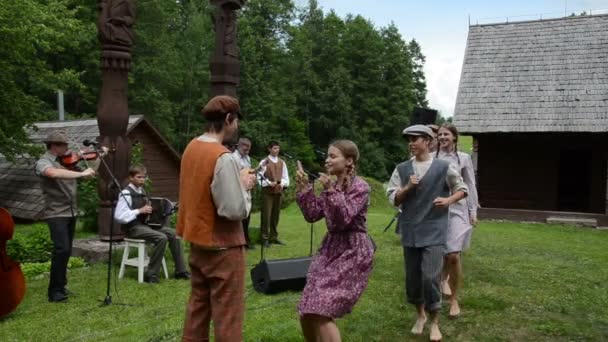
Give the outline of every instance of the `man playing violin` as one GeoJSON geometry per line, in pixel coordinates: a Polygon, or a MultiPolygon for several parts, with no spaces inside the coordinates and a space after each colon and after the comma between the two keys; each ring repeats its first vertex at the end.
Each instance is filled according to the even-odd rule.
{"type": "Polygon", "coordinates": [[[185,265],[183,249],[180,240],[176,238],[176,234],[174,230],[164,226],[159,229],[153,229],[147,223],[147,219],[153,210],[148,196],[143,187],[147,176],[147,171],[145,167],[136,165],[129,168],[129,185],[124,189],[119,197],[115,211],[114,218],[120,223],[124,225],[126,235],[130,238],[138,239],[142,239],[153,244],[154,246],[146,274],[144,276],[144,281],[148,283],[159,283],[157,275],[160,269],[167,244],[169,245],[175,264],[175,279],[182,279],[186,280],[190,279],[190,274],[187,270],[185,265]]]}
{"type": "Polygon", "coordinates": [[[68,151],[68,145],[69,139],[64,131],[52,131],[44,141],[48,151],[35,162],[35,174],[41,178],[41,186],[45,203],[43,218],[48,224],[53,245],[51,264],[50,280],[48,290],[48,302],[59,302],[67,300],[68,296],[67,286],[67,267],[72,248],[72,244],[74,236],[77,212],[77,179],[92,177],[96,174],[94,169],[88,167],[82,171],[74,171],[66,169],[61,163],[61,159],[68,151]]]}

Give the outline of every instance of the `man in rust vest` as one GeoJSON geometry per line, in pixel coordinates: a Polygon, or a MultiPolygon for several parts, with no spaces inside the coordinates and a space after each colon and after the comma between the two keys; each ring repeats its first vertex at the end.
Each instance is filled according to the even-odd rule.
{"type": "Polygon", "coordinates": [[[201,112],[206,120],[205,133],[191,141],[184,151],[181,162],[179,208],[176,233],[191,244],[189,263],[191,271],[191,295],[187,305],[183,341],[209,341],[209,324],[213,320],[215,341],[243,341],[242,333],[244,313],[245,241],[241,221],[249,215],[251,204],[248,192],[255,184],[254,170],[241,169],[228,150],[221,143],[234,141],[238,133],[239,120],[241,116],[238,100],[229,96],[216,96],[207,103],[201,112]]]}
{"type": "Polygon", "coordinates": [[[259,169],[263,177],[260,177],[260,183],[262,187],[261,226],[261,231],[264,247],[270,247],[270,243],[284,245],[285,243],[278,239],[278,233],[277,228],[279,220],[281,205],[281,201],[283,189],[289,186],[289,180],[287,167],[285,162],[278,156],[280,152],[280,147],[279,143],[275,141],[271,141],[268,146],[269,155],[260,162],[259,169]]]}

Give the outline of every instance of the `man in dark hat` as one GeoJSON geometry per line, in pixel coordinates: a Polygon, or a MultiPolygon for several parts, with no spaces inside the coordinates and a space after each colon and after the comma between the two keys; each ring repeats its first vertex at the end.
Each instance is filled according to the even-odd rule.
{"type": "Polygon", "coordinates": [[[68,296],[67,286],[67,267],[72,248],[76,222],[77,210],[77,179],[94,176],[95,172],[91,167],[79,172],[66,169],[60,162],[60,158],[68,151],[68,137],[64,131],[52,131],[44,141],[47,150],[35,164],[35,174],[41,178],[41,186],[44,197],[45,205],[42,217],[48,224],[53,245],[50,278],[48,290],[48,302],[59,302],[67,300],[68,296]]]}
{"type": "Polygon", "coordinates": [[[433,158],[428,149],[434,136],[432,129],[424,125],[413,125],[403,130],[403,135],[408,141],[411,159],[396,166],[390,180],[387,191],[390,203],[401,208],[398,222],[404,252],[406,283],[406,293],[408,302],[416,306],[418,319],[410,331],[415,335],[422,334],[426,318],[425,310],[429,312],[431,320],[430,333],[431,341],[441,341],[441,333],[439,329],[439,313],[441,306],[440,282],[448,225],[448,209],[449,205],[465,197],[468,189],[457,169],[447,161],[433,158]]]}
{"type": "Polygon", "coordinates": [[[223,143],[233,142],[238,135],[239,122],[241,118],[238,100],[229,96],[216,96],[209,101],[201,111],[206,121],[205,133],[190,142],[183,153],[181,163],[179,200],[180,206],[176,231],[185,240],[191,242],[190,263],[192,290],[186,312],[182,341],[209,341],[210,321],[213,321],[215,341],[243,341],[244,298],[245,280],[245,240],[241,221],[247,217],[251,209],[251,201],[248,191],[255,185],[255,170],[241,168],[223,143]]]}

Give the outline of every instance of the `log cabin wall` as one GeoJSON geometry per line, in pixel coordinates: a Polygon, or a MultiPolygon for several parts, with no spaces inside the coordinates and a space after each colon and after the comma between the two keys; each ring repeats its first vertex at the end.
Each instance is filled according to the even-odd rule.
{"type": "Polygon", "coordinates": [[[608,134],[580,133],[544,133],[504,134],[482,134],[474,136],[478,142],[478,190],[482,207],[493,208],[563,211],[577,211],[595,213],[606,213],[607,197],[607,144],[608,134]],[[580,186],[583,192],[579,191],[571,197],[564,195],[564,188],[580,186]],[[563,208],[583,208],[577,210],[563,208]],[[575,201],[569,204],[567,200],[575,201]]]}
{"type": "Polygon", "coordinates": [[[129,135],[133,143],[138,142],[143,145],[143,161],[144,165],[147,169],[152,186],[152,191],[151,195],[155,197],[165,197],[173,201],[178,201],[179,177],[180,172],[179,167],[179,163],[171,151],[166,145],[164,141],[155,136],[145,122],[132,129],[129,135]]]}

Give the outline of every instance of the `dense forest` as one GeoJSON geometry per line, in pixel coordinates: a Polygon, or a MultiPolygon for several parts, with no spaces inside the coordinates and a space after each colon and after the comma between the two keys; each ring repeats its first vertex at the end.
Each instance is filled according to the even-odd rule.
{"type": "MultiPolygon", "coordinates": [[[[283,150],[311,164],[319,158],[315,150],[325,150],[329,142],[337,138],[353,139],[359,146],[363,157],[359,173],[385,180],[396,163],[404,159],[405,148],[400,134],[413,108],[427,106],[425,77],[422,70],[425,59],[417,42],[403,37],[395,26],[378,27],[360,15],[339,16],[332,11],[320,8],[316,0],[310,0],[306,6],[296,7],[293,0],[249,0],[239,15],[238,29],[241,65],[241,82],[238,92],[246,118],[242,125],[242,134],[251,138],[254,144],[253,156],[262,156],[265,145],[270,139],[281,141],[283,150]]],[[[66,119],[95,116],[97,97],[100,85],[100,54],[96,28],[97,0],[20,0],[3,2],[0,11],[0,152],[8,157],[28,151],[27,138],[22,128],[36,120],[56,120],[56,93],[60,88],[65,94],[66,119]]],[[[137,0],[136,39],[129,85],[130,114],[144,114],[180,150],[202,129],[201,106],[208,98],[209,71],[208,64],[213,45],[212,9],[207,0],[137,0]]]]}

